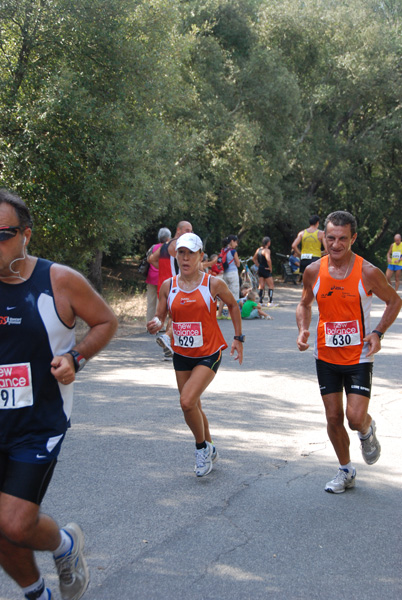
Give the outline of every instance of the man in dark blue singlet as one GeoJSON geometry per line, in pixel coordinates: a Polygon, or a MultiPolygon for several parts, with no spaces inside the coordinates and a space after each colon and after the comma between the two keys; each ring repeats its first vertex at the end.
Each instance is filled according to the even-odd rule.
{"type": "Polygon", "coordinates": [[[52,596],[41,576],[35,560],[34,551],[52,551],[58,573],[62,600],[79,600],[87,588],[89,576],[83,553],[84,537],[78,525],[72,522],[61,530],[52,518],[40,512],[40,505],[50,481],[65,434],[69,426],[73,397],[73,384],[76,374],[86,362],[107,344],[116,330],[117,321],[112,311],[82,275],[68,267],[28,255],[26,249],[32,234],[32,220],[26,204],[16,195],[1,188],[0,193],[0,563],[6,573],[15,580],[27,600],[50,600],[52,596]],[[74,327],[77,316],[89,325],[89,331],[79,343],[75,342],[74,327]]]}

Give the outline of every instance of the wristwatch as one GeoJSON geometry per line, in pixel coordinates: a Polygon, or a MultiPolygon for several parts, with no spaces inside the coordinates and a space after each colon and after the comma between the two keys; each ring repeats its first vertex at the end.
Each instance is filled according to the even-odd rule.
{"type": "Polygon", "coordinates": [[[376,333],[378,336],[381,342],[382,339],[383,341],[384,336],[384,333],[381,332],[377,330],[373,330],[372,333],[376,333]]]}
{"type": "Polygon", "coordinates": [[[74,363],[74,368],[76,373],[82,370],[84,367],[87,361],[86,361],[85,357],[78,352],[74,350],[69,350],[71,351],[66,352],[66,354],[70,354],[72,356],[74,363]]]}
{"type": "Polygon", "coordinates": [[[245,335],[241,334],[243,335],[237,335],[239,336],[235,335],[234,337],[234,340],[237,340],[243,343],[245,342],[245,335]]]}

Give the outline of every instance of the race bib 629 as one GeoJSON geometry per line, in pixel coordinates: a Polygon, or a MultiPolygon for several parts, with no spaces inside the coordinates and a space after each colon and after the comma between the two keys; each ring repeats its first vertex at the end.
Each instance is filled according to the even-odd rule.
{"type": "Polygon", "coordinates": [[[202,347],[203,343],[202,322],[173,322],[172,325],[174,341],[174,345],[186,348],[191,348],[202,347]]]}

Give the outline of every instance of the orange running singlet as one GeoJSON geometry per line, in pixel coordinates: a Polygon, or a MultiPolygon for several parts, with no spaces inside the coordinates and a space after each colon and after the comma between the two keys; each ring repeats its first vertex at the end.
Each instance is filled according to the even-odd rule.
{"type": "Polygon", "coordinates": [[[313,291],[319,308],[319,320],[317,326],[317,334],[314,354],[316,358],[332,364],[345,365],[372,362],[373,356],[367,358],[368,344],[362,341],[366,334],[371,332],[370,323],[370,314],[372,295],[365,290],[362,279],[363,258],[355,254],[355,261],[351,272],[346,279],[336,279],[331,277],[328,271],[328,256],[323,257],[320,262],[320,270],[313,287],[313,291]]]}
{"type": "Polygon", "coordinates": [[[210,290],[210,275],[205,274],[199,286],[190,292],[185,291],[180,288],[176,276],[171,279],[171,286],[167,301],[169,311],[172,318],[173,339],[172,346],[175,353],[196,358],[210,356],[219,350],[228,348],[216,319],[216,301],[212,296],[210,290]]]}

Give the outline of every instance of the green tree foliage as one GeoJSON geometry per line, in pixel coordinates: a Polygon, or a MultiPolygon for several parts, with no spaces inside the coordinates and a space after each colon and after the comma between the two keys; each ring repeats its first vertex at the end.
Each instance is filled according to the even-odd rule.
{"type": "Polygon", "coordinates": [[[272,236],[274,250],[287,252],[294,235],[306,224],[308,215],[344,208],[356,214],[359,224],[358,250],[380,265],[394,232],[402,226],[400,214],[401,151],[401,0],[303,0],[34,0],[0,0],[0,175],[2,185],[17,190],[28,202],[36,219],[32,251],[86,270],[93,264],[92,278],[97,279],[102,253],[122,254],[147,248],[162,224],[174,230],[177,222],[186,217],[207,243],[207,252],[219,249],[222,238],[229,233],[241,234],[243,253],[252,252],[264,234],[272,236]]]}
{"type": "Polygon", "coordinates": [[[153,208],[157,211],[167,171],[165,156],[175,144],[160,117],[166,67],[166,50],[173,41],[163,28],[176,16],[167,3],[157,2],[145,4],[106,0],[50,1],[21,0],[4,2],[1,17],[2,27],[1,62],[4,92],[1,98],[7,117],[1,121],[1,173],[4,184],[18,190],[29,202],[37,225],[33,246],[38,253],[84,268],[97,252],[104,251],[116,240],[128,249],[135,233],[141,233],[152,220],[153,208]]]}
{"type": "MultiPolygon", "coordinates": [[[[400,21],[394,2],[391,9],[384,3],[356,1],[352,4],[346,1],[328,2],[312,0],[301,3],[295,0],[271,2],[262,12],[261,31],[267,43],[279,50],[289,69],[297,78],[302,99],[303,115],[298,135],[289,151],[292,165],[284,180],[288,192],[306,207],[306,212],[319,212],[323,215],[338,208],[348,210],[356,215],[359,225],[358,246],[363,254],[373,259],[377,247],[384,253],[384,245],[379,245],[387,232],[396,230],[402,225],[400,215],[401,193],[399,184],[401,173],[401,77],[400,60],[401,52],[400,21]]],[[[384,256],[377,255],[378,260],[384,260],[384,256]]]]}

